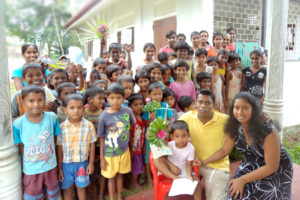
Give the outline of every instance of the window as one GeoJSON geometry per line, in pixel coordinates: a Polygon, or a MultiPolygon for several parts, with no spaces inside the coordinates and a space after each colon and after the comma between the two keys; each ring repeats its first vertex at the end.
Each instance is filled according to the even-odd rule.
{"type": "Polygon", "coordinates": [[[296,25],[294,24],[288,24],[287,27],[287,37],[286,50],[288,51],[292,51],[294,50],[295,40],[295,31],[296,25]]]}

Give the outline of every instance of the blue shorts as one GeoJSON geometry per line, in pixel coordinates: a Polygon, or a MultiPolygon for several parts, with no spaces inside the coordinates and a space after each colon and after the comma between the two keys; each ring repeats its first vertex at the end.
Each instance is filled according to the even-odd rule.
{"type": "Polygon", "coordinates": [[[90,183],[89,175],[87,174],[86,173],[87,168],[88,164],[88,160],[83,162],[63,163],[62,162],[62,167],[64,178],[64,179],[61,183],[61,189],[66,189],[70,187],[75,183],[76,186],[82,188],[83,188],[87,187],[90,183]]]}

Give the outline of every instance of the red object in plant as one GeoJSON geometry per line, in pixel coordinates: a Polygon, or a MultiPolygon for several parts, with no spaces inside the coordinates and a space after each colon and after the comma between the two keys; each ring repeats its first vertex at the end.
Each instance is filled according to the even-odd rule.
{"type": "Polygon", "coordinates": [[[161,139],[164,139],[165,137],[165,131],[164,130],[160,130],[157,134],[156,136],[161,139]]]}

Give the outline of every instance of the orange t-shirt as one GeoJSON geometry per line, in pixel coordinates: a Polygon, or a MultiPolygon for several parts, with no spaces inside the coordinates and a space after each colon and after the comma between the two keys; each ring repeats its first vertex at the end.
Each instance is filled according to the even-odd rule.
{"type": "Polygon", "coordinates": [[[211,49],[210,49],[206,52],[208,52],[208,57],[214,56],[217,57],[218,53],[214,52],[212,47],[211,49]]]}

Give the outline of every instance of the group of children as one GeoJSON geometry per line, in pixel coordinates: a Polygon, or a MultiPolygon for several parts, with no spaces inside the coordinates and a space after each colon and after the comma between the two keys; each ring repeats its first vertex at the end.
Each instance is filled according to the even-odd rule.
{"type": "MultiPolygon", "coordinates": [[[[114,43],[109,46],[109,51],[101,52],[103,58],[95,58],[90,74],[80,65],[76,65],[65,56],[61,57],[60,62],[66,63],[66,69],[51,69],[37,63],[38,49],[35,44],[27,44],[22,46],[22,54],[26,62],[21,68],[21,77],[14,76],[16,87],[21,89],[12,97],[12,115],[14,119],[13,126],[15,142],[20,146],[23,162],[23,169],[24,199],[40,199],[46,195],[51,199],[57,199],[62,188],[64,200],[73,199],[73,188],[75,184],[79,200],[92,199],[86,191],[87,186],[92,190],[100,184],[98,191],[102,200],[105,192],[106,180],[108,180],[109,199],[113,200],[116,191],[118,200],[122,199],[123,182],[124,174],[131,173],[130,180],[132,187],[140,189],[139,175],[145,171],[148,186],[152,186],[152,176],[149,164],[149,153],[151,148],[154,159],[164,154],[155,154],[155,148],[147,138],[146,131],[152,121],[159,117],[169,122],[173,122],[171,126],[170,137],[164,138],[174,140],[168,143],[169,148],[164,155],[168,155],[167,164],[170,168],[179,170],[165,171],[170,178],[186,177],[194,180],[191,168],[194,157],[194,149],[189,140],[188,128],[185,122],[178,120],[179,116],[196,108],[195,103],[198,91],[202,89],[210,89],[215,93],[216,97],[215,109],[225,114],[229,104],[235,95],[242,90],[248,91],[255,95],[259,101],[263,101],[266,70],[261,64],[262,53],[256,49],[250,54],[252,66],[244,69],[240,68],[240,56],[234,52],[234,41],[228,41],[224,47],[224,35],[220,33],[213,34],[213,48],[207,43],[208,31],[195,32],[191,34],[192,47],[187,44],[185,35],[170,31],[166,34],[167,46],[162,48],[157,57],[158,61],[154,59],[155,45],[147,42],[144,47],[145,58],[136,69],[134,79],[131,67],[130,49],[126,48],[125,57],[121,57],[122,49],[120,44],[114,43]],[[146,113],[141,110],[149,99],[157,101],[161,107],[153,113],[146,113]],[[126,51],[129,59],[126,61],[126,51]]],[[[201,199],[200,193],[195,195],[195,199],[201,199]]],[[[228,33],[236,30],[232,29],[228,33]]]]}

